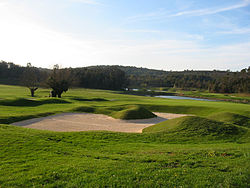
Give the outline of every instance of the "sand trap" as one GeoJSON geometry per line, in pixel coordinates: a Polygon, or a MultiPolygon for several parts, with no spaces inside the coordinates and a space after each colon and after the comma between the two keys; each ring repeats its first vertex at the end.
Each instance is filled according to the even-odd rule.
{"type": "Polygon", "coordinates": [[[60,114],[46,117],[38,118],[17,122],[12,124],[13,125],[42,130],[47,130],[61,132],[83,131],[104,130],[108,131],[125,132],[130,132],[141,133],[144,128],[148,127],[163,121],[170,119],[186,116],[185,114],[158,113],[153,113],[159,116],[154,118],[149,119],[135,120],[123,120],[115,119],[111,117],[104,115],[100,114],[78,113],[64,113],[60,114]]]}

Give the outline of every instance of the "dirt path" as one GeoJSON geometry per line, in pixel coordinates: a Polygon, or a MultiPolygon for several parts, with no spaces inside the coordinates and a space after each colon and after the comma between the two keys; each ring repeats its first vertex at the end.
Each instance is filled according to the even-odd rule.
{"type": "Polygon", "coordinates": [[[130,132],[141,133],[144,128],[148,127],[163,121],[170,119],[186,116],[185,114],[158,113],[154,113],[159,117],[149,119],[135,120],[123,120],[115,119],[111,117],[105,115],[99,114],[77,113],[64,113],[60,114],[46,117],[32,119],[14,123],[11,125],[21,126],[29,128],[62,132],[83,131],[102,130],[120,132],[130,132]]]}

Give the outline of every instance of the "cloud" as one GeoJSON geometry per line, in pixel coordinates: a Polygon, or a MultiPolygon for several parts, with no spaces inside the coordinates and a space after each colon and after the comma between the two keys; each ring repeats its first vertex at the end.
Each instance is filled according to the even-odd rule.
{"type": "Polygon", "coordinates": [[[202,9],[188,11],[184,11],[180,12],[170,15],[170,17],[185,16],[196,16],[209,15],[218,13],[232,10],[242,8],[248,6],[250,3],[250,1],[244,1],[244,2],[230,6],[219,8],[202,9]]]}
{"type": "Polygon", "coordinates": [[[163,9],[160,9],[156,11],[144,14],[140,14],[135,16],[128,17],[126,21],[129,22],[145,21],[154,20],[161,20],[173,17],[188,16],[197,16],[210,15],[219,13],[233,10],[249,6],[250,4],[250,0],[244,0],[243,2],[229,6],[221,7],[216,7],[204,9],[200,9],[183,11],[172,14],[170,12],[163,9]]]}
{"type": "Polygon", "coordinates": [[[129,33],[160,33],[161,31],[160,30],[156,30],[144,29],[140,29],[126,30],[122,29],[124,30],[120,29],[122,30],[117,29],[114,31],[118,32],[129,33]]]}
{"type": "Polygon", "coordinates": [[[3,1],[1,2],[0,3],[0,8],[6,6],[7,4],[7,2],[3,1]]]}
{"type": "Polygon", "coordinates": [[[144,14],[141,14],[129,17],[125,20],[128,22],[133,22],[142,21],[153,20],[165,18],[167,16],[167,12],[163,9],[159,9],[159,10],[152,12],[144,14]]]}
{"type": "Polygon", "coordinates": [[[172,70],[197,69],[225,69],[238,70],[248,66],[247,64],[250,58],[250,43],[241,43],[233,45],[229,45],[214,47],[209,47],[203,46],[193,39],[189,40],[126,40],[104,40],[78,39],[68,34],[57,32],[32,24],[23,22],[14,24],[4,23],[5,29],[8,25],[8,29],[0,31],[0,40],[2,45],[0,45],[0,59],[24,65],[30,61],[34,66],[51,67],[55,64],[59,64],[63,67],[80,67],[94,65],[127,65],[159,69],[172,70]]]}
{"type": "Polygon", "coordinates": [[[76,2],[85,4],[94,5],[102,5],[102,4],[94,0],[69,0],[72,2],[76,2]]]}
{"type": "MultiPolygon", "coordinates": [[[[221,46],[217,46],[210,47],[202,45],[199,42],[203,37],[199,35],[189,35],[188,40],[174,39],[168,38],[165,40],[160,39],[150,40],[145,39],[125,40],[114,40],[112,36],[98,40],[96,39],[83,38],[79,39],[68,33],[64,33],[52,30],[43,25],[38,25],[38,22],[34,22],[15,11],[10,12],[10,7],[0,8],[0,24],[1,22],[0,39],[1,43],[0,48],[0,60],[11,61],[18,64],[25,65],[30,62],[35,66],[52,68],[53,64],[58,64],[64,67],[80,67],[94,65],[127,65],[159,69],[172,70],[197,69],[224,69],[239,70],[249,66],[250,52],[250,42],[241,43],[221,46]],[[194,40],[195,37],[199,40],[194,40]]],[[[157,32],[154,30],[126,30],[129,32],[157,32]]]]}
{"type": "Polygon", "coordinates": [[[187,38],[195,40],[204,40],[204,36],[203,35],[193,34],[184,34],[187,38]]]}
{"type": "Polygon", "coordinates": [[[224,31],[216,32],[219,34],[237,34],[235,35],[240,34],[250,34],[250,28],[237,28],[235,29],[230,30],[226,31],[224,31]]]}

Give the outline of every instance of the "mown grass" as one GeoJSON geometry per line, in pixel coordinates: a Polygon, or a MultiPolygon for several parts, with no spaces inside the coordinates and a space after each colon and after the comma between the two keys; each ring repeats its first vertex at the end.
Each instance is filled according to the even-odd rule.
{"type": "Polygon", "coordinates": [[[46,89],[39,89],[35,98],[31,100],[27,89],[22,87],[0,85],[0,122],[5,124],[0,125],[0,187],[97,187],[212,187],[249,187],[250,166],[249,162],[250,156],[250,133],[246,121],[250,113],[249,105],[224,102],[213,102],[180,100],[162,99],[118,94],[114,91],[79,89],[73,89],[63,95],[62,100],[56,100],[45,97],[50,92],[46,89]],[[8,125],[14,121],[64,112],[73,112],[78,111],[111,115],[130,109],[131,105],[137,108],[143,107],[151,111],[193,114],[197,115],[167,121],[144,130],[144,134],[118,133],[101,131],[97,132],[78,132],[64,133],[41,131],[8,125]]]}
{"type": "Polygon", "coordinates": [[[25,119],[32,117],[69,111],[77,111],[79,108],[86,109],[106,114],[109,114],[110,107],[112,112],[122,108],[125,105],[140,105],[151,111],[162,112],[192,114],[207,117],[207,116],[221,112],[229,112],[249,117],[250,112],[249,105],[245,104],[239,104],[227,102],[212,102],[202,101],[180,100],[163,99],[157,98],[126,95],[116,94],[118,92],[110,91],[83,89],[73,89],[68,92],[63,94],[62,102],[60,103],[56,100],[48,98],[49,93],[49,89],[39,89],[36,93],[36,97],[31,100],[28,89],[23,87],[0,85],[0,103],[5,103],[5,105],[0,105],[0,123],[12,123],[11,118],[16,121],[25,119]],[[15,106],[15,100],[23,100],[23,106],[20,104],[15,106]],[[6,106],[6,100],[11,105],[6,106]],[[32,104],[27,106],[27,101],[32,104]],[[49,105],[48,100],[52,101],[49,105]]]}
{"type": "Polygon", "coordinates": [[[176,93],[183,95],[192,97],[205,98],[209,99],[226,100],[236,102],[250,103],[250,95],[246,93],[247,94],[241,94],[233,93],[229,94],[213,93],[197,91],[179,91],[176,93]]]}

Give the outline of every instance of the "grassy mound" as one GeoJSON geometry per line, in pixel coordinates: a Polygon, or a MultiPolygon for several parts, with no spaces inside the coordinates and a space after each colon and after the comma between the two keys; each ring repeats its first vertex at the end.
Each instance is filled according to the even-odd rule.
{"type": "Polygon", "coordinates": [[[95,112],[95,108],[94,107],[82,106],[80,107],[78,107],[73,110],[76,112],[80,112],[93,113],[95,112]]]}
{"type": "Polygon", "coordinates": [[[187,119],[187,117],[181,117],[179,118],[167,120],[162,122],[146,128],[144,130],[143,128],[143,133],[150,133],[167,132],[173,130],[178,127],[181,123],[187,119]]]}
{"type": "Polygon", "coordinates": [[[66,104],[71,102],[61,99],[57,99],[53,98],[40,100],[36,100],[35,98],[33,99],[19,98],[17,99],[16,99],[0,101],[0,105],[6,106],[10,106],[27,107],[34,107],[46,104],[66,104]]]}
{"type": "Polygon", "coordinates": [[[184,104],[180,104],[172,106],[164,104],[151,104],[149,105],[147,104],[143,106],[145,107],[151,111],[158,112],[176,113],[179,114],[190,114],[206,116],[217,110],[213,107],[203,106],[195,106],[191,104],[189,105],[184,104]]]}
{"type": "Polygon", "coordinates": [[[153,118],[157,116],[145,108],[141,106],[133,105],[130,106],[127,106],[127,108],[123,110],[113,113],[112,115],[114,118],[127,120],[134,119],[144,119],[153,118]]]}
{"type": "Polygon", "coordinates": [[[208,119],[199,117],[190,116],[188,117],[183,117],[171,120],[168,120],[155,125],[144,129],[142,133],[158,133],[160,132],[173,134],[173,136],[181,137],[185,138],[186,137],[196,137],[216,139],[238,138],[240,137],[248,131],[244,128],[239,127],[232,124],[228,124],[221,122],[208,119]]]}
{"type": "Polygon", "coordinates": [[[114,117],[113,118],[126,120],[137,119],[144,119],[153,118],[157,116],[145,108],[141,106],[137,105],[126,105],[124,106],[105,107],[91,107],[83,106],[75,108],[74,111],[79,112],[83,112],[100,114],[104,114],[110,116],[114,117]]]}
{"type": "Polygon", "coordinates": [[[240,126],[249,127],[250,127],[250,118],[248,117],[233,113],[227,112],[220,112],[222,113],[217,113],[208,117],[209,119],[225,122],[235,124],[240,126]]]}

